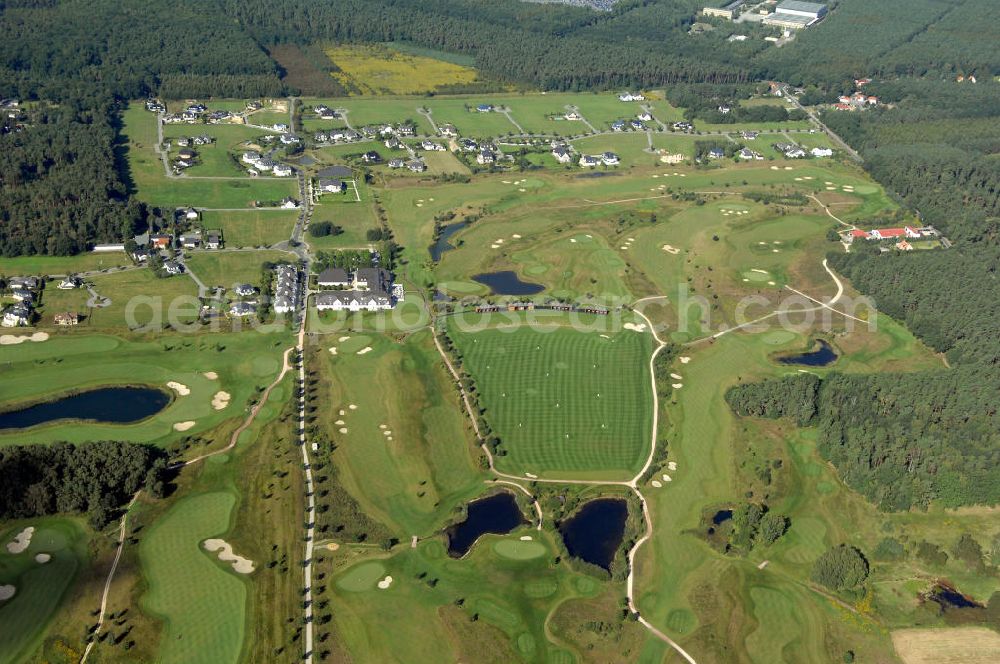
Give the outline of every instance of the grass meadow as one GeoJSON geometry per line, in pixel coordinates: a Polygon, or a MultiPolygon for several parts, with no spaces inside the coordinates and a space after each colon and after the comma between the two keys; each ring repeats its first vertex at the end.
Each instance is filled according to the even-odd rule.
{"type": "Polygon", "coordinates": [[[477,80],[477,71],[472,67],[445,61],[419,53],[401,51],[389,45],[340,45],[329,47],[324,51],[338,70],[332,74],[342,85],[365,95],[394,94],[411,94],[434,91],[442,86],[468,84],[477,80]]]}
{"type": "Polygon", "coordinates": [[[579,477],[623,477],[638,470],[648,454],[651,397],[647,364],[652,349],[649,335],[627,330],[608,336],[559,327],[543,330],[490,328],[475,332],[465,332],[450,324],[449,333],[461,353],[464,368],[476,382],[481,408],[507,454],[497,460],[503,471],[549,476],[554,473],[579,477]]]}
{"type": "Polygon", "coordinates": [[[269,246],[287,240],[290,236],[299,213],[295,211],[273,210],[248,210],[246,211],[221,211],[217,212],[207,211],[202,213],[202,225],[207,229],[221,229],[227,248],[252,247],[269,246]]]}

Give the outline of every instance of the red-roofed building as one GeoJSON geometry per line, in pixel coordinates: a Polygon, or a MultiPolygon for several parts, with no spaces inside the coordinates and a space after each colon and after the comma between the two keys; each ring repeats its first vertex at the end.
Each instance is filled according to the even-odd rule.
{"type": "Polygon", "coordinates": [[[855,239],[870,239],[869,234],[865,231],[859,229],[855,229],[850,232],[849,236],[852,240],[855,239]]]}
{"type": "Polygon", "coordinates": [[[870,238],[880,240],[895,238],[900,237],[905,237],[907,234],[905,228],[885,228],[881,229],[875,229],[870,232],[870,238]]]}
{"type": "Polygon", "coordinates": [[[918,230],[914,228],[909,226],[905,226],[904,231],[907,237],[917,239],[923,236],[918,230]]]}

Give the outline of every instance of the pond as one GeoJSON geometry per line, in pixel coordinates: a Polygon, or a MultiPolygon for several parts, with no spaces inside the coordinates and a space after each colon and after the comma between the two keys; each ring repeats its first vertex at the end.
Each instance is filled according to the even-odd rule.
{"type": "Polygon", "coordinates": [[[732,518],[733,512],[731,509],[723,509],[725,510],[720,510],[715,513],[712,518],[713,525],[719,525],[732,518]]]}
{"type": "Polygon", "coordinates": [[[60,420],[82,420],[104,423],[127,424],[142,420],[163,410],[170,402],[170,395],[153,387],[125,387],[107,387],[76,393],[51,401],[39,403],[19,410],[0,413],[0,429],[20,429],[60,420]]]}
{"type": "Polygon", "coordinates": [[[501,493],[469,503],[465,520],[452,526],[447,530],[449,555],[458,558],[464,556],[471,548],[481,535],[488,533],[503,535],[510,532],[526,521],[512,494],[508,492],[501,493]]]}
{"type": "Polygon", "coordinates": [[[602,498],[588,502],[571,517],[560,525],[559,530],[568,551],[570,555],[608,570],[623,539],[628,512],[626,500],[619,498],[602,498]]]}
{"type": "Polygon", "coordinates": [[[536,294],[544,290],[544,285],[521,281],[514,271],[499,271],[490,273],[484,273],[472,276],[473,280],[489,287],[495,295],[531,295],[536,294]]]}
{"type": "Polygon", "coordinates": [[[442,227],[439,232],[436,241],[430,246],[429,251],[432,260],[438,263],[445,252],[455,249],[456,247],[449,242],[449,239],[459,231],[468,226],[466,222],[456,222],[442,227]]]}
{"type": "Polygon", "coordinates": [[[939,583],[931,589],[927,596],[928,599],[937,603],[944,609],[977,608],[983,606],[964,595],[956,589],[943,583],[939,583]]]}
{"type": "Polygon", "coordinates": [[[792,364],[808,366],[826,366],[834,362],[839,357],[831,346],[824,340],[818,340],[819,348],[808,352],[785,356],[778,358],[778,362],[785,364],[792,364]]]}

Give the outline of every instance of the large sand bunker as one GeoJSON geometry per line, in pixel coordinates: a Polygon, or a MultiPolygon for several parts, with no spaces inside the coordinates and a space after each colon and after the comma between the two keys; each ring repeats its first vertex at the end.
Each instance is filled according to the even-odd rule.
{"type": "Polygon", "coordinates": [[[646,329],[646,324],[644,323],[637,324],[631,323],[624,323],[623,327],[625,329],[637,332],[644,332],[646,329]]]}
{"type": "Polygon", "coordinates": [[[35,528],[31,526],[25,528],[15,536],[14,540],[8,543],[6,547],[10,554],[19,554],[25,551],[30,545],[35,528]]]}
{"type": "Polygon", "coordinates": [[[173,429],[180,432],[186,431],[192,428],[197,422],[188,420],[190,421],[186,421],[178,422],[173,425],[173,429]]]}
{"type": "Polygon", "coordinates": [[[231,398],[230,392],[220,391],[213,396],[212,403],[213,410],[221,410],[225,408],[229,405],[231,398]]]}
{"type": "Polygon", "coordinates": [[[45,332],[37,332],[30,335],[0,335],[0,345],[14,345],[22,343],[26,341],[37,342],[42,342],[49,339],[49,334],[45,332]]]}
{"type": "Polygon", "coordinates": [[[233,553],[231,545],[221,539],[208,539],[203,542],[204,548],[211,552],[218,552],[218,557],[221,562],[231,562],[233,570],[241,574],[248,574],[254,572],[254,562],[233,553]]]}
{"type": "Polygon", "coordinates": [[[185,396],[190,394],[190,389],[185,385],[175,381],[170,381],[166,383],[167,387],[175,391],[180,396],[185,396]]]}

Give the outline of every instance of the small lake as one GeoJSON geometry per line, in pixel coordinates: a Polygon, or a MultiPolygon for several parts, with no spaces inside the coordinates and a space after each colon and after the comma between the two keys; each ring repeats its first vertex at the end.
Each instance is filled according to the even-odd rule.
{"type": "Polygon", "coordinates": [[[588,502],[571,517],[562,523],[559,528],[563,540],[570,555],[608,570],[623,539],[628,512],[626,500],[618,498],[602,498],[588,502]]]}
{"type": "Polygon", "coordinates": [[[432,260],[436,262],[440,260],[443,254],[457,248],[449,242],[450,238],[469,224],[463,222],[456,222],[442,227],[439,232],[436,241],[430,246],[429,251],[432,260]]]}
{"type": "Polygon", "coordinates": [[[472,547],[479,537],[486,533],[499,534],[506,534],[526,522],[512,494],[507,491],[469,503],[465,520],[450,527],[447,532],[448,540],[448,552],[450,556],[458,558],[464,556],[472,547]]]}
{"type": "Polygon", "coordinates": [[[489,287],[495,295],[531,295],[536,294],[544,290],[544,285],[521,281],[514,271],[499,271],[490,273],[484,273],[472,276],[473,280],[489,287]]]}
{"type": "Polygon", "coordinates": [[[792,364],[808,366],[826,366],[834,362],[839,357],[831,346],[824,340],[818,340],[819,348],[808,352],[785,356],[778,358],[778,362],[785,364],[792,364]]]}
{"type": "Polygon", "coordinates": [[[0,413],[0,429],[20,429],[56,421],[72,419],[105,423],[126,424],[142,420],[163,410],[170,402],[170,396],[165,391],[148,387],[107,387],[77,393],[51,401],[35,404],[19,410],[0,413]]]}
{"type": "Polygon", "coordinates": [[[712,518],[713,525],[719,525],[731,519],[734,512],[730,509],[726,509],[724,510],[720,510],[715,513],[712,518]]]}

